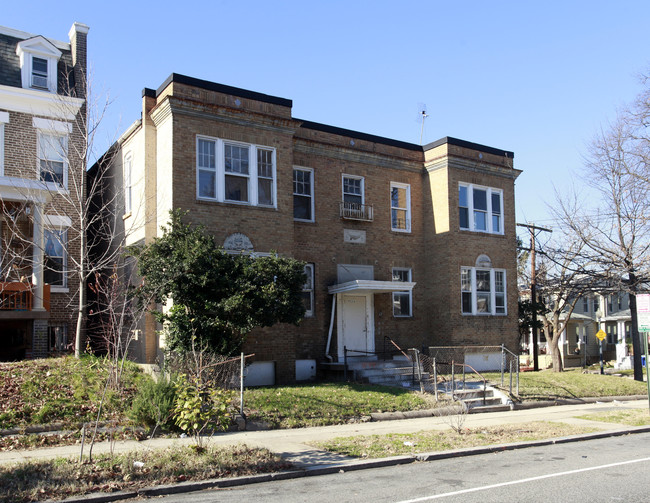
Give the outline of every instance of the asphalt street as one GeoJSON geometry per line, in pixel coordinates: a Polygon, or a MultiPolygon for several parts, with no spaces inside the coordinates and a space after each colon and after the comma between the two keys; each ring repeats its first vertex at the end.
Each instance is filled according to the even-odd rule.
{"type": "Polygon", "coordinates": [[[573,503],[618,502],[632,503],[650,501],[650,432],[630,435],[472,456],[460,457],[359,471],[341,472],[330,475],[269,482],[226,489],[218,489],[156,498],[155,502],[174,503],[194,503],[248,501],[260,501],[272,503],[331,503],[362,502],[385,503],[413,503],[437,501],[472,503],[533,502],[569,502],[573,503]]]}

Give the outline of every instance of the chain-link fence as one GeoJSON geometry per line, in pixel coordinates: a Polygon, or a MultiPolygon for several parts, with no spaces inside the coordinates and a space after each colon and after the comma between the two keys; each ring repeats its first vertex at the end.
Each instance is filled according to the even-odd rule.
{"type": "Polygon", "coordinates": [[[468,380],[477,380],[481,381],[485,378],[484,374],[490,374],[488,380],[496,384],[500,383],[501,387],[508,387],[511,394],[519,395],[519,356],[513,353],[503,345],[500,346],[433,346],[428,348],[429,354],[421,358],[424,362],[424,368],[429,367],[432,378],[438,383],[460,381],[464,383],[468,380]]]}

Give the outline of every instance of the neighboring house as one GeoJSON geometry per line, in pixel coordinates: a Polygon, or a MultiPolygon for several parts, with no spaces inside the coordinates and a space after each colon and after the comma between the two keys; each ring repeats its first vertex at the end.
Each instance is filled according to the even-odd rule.
{"type": "MultiPolygon", "coordinates": [[[[602,344],[604,361],[616,360],[617,368],[631,368],[631,362],[629,358],[631,343],[630,335],[631,319],[631,314],[629,306],[629,295],[623,292],[605,294],[595,293],[588,293],[579,298],[562,334],[559,343],[565,367],[574,367],[599,362],[600,343],[595,334],[601,329],[607,334],[602,344]]],[[[542,352],[546,352],[546,343],[542,332],[538,336],[539,347],[542,352]]],[[[527,345],[532,351],[532,344],[527,345]]]]}
{"type": "Polygon", "coordinates": [[[76,321],[74,297],[78,291],[78,283],[67,272],[69,260],[79,256],[79,224],[69,206],[79,202],[71,186],[84,176],[82,163],[75,162],[69,152],[84,152],[84,137],[77,125],[84,123],[85,115],[87,26],[75,22],[69,33],[69,43],[0,26],[0,255],[1,259],[0,298],[0,361],[46,356],[52,351],[65,350],[76,321]]]}
{"type": "MultiPolygon", "coordinates": [[[[513,167],[513,153],[448,137],[423,146],[293,118],[291,100],[173,74],[156,90],[144,89],[142,119],[129,128],[112,149],[114,183],[123,193],[123,223],[132,244],[149,242],[160,233],[172,209],[185,209],[191,222],[204,225],[227,251],[264,254],[274,251],[306,262],[305,316],[299,327],[283,325],[255,330],[248,336],[245,351],[255,353],[255,366],[268,372],[262,382],[286,382],[311,378],[316,370],[344,360],[344,349],[367,355],[382,349],[388,336],[403,348],[420,348],[436,345],[506,345],[514,351],[518,343],[514,182],[520,172],[513,167]]],[[[132,355],[140,361],[155,362],[164,344],[150,318],[132,348],[132,355]]]]}

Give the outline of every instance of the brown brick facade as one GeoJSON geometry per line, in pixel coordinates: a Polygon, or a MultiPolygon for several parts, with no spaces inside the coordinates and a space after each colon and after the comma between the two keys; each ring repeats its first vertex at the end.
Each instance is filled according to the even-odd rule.
{"type": "Polygon", "coordinates": [[[0,175],[0,199],[2,227],[3,279],[0,288],[3,298],[0,314],[0,337],[12,333],[11,343],[2,342],[4,350],[0,352],[0,359],[10,359],[48,356],[53,347],[50,343],[63,342],[63,335],[67,334],[68,343],[72,342],[75,333],[80,286],[75,264],[80,263],[82,240],[81,215],[85,209],[84,179],[85,175],[85,159],[80,158],[85,151],[85,132],[86,52],[87,26],[75,22],[69,34],[70,44],[10,29],[3,29],[2,50],[11,57],[5,59],[0,84],[11,87],[11,91],[0,91],[0,113],[2,117],[3,171],[0,175]],[[41,133],[67,138],[67,153],[62,154],[67,188],[41,180],[38,139],[41,133]],[[64,248],[63,286],[47,285],[43,273],[46,251],[45,238],[40,246],[38,236],[44,230],[66,231],[67,239],[64,248]],[[28,70],[32,49],[37,57],[50,58],[56,63],[48,68],[48,78],[53,77],[56,86],[48,89],[24,84],[24,71],[28,70]],[[16,235],[10,230],[9,217],[24,225],[20,260],[25,267],[20,274],[12,274],[17,257],[15,252],[9,261],[8,253],[18,249],[16,235]],[[17,305],[8,302],[9,292],[21,286],[27,289],[25,304],[17,305]],[[25,52],[23,68],[17,54],[17,48],[25,52]],[[41,263],[34,263],[35,258],[40,257],[41,263]],[[49,74],[52,67],[57,75],[49,74]]]}
{"type": "MultiPolygon", "coordinates": [[[[381,349],[386,335],[404,349],[444,344],[505,344],[514,350],[517,339],[516,248],[514,209],[514,181],[519,172],[513,168],[512,153],[448,138],[424,147],[291,118],[291,101],[174,75],[156,91],[145,90],[143,122],[121,146],[123,151],[140,152],[141,165],[134,168],[145,180],[139,196],[151,208],[146,174],[154,173],[156,178],[156,224],[163,225],[167,209],[178,208],[189,211],[190,221],[202,224],[222,243],[232,234],[241,233],[249,238],[256,252],[274,251],[314,264],[314,316],[305,318],[298,327],[281,325],[253,331],[247,338],[245,351],[255,353],[257,361],[274,361],[277,383],[295,380],[297,360],[328,361],[327,340],[332,326],[329,358],[337,360],[337,321],[331,326],[332,304],[336,295],[341,302],[346,294],[329,294],[328,289],[337,283],[339,266],[373,266],[372,280],[383,289],[393,279],[392,268],[409,268],[415,285],[412,292],[412,316],[393,317],[393,298],[391,292],[375,290],[369,295],[375,349],[381,349]],[[197,197],[197,137],[203,137],[274,148],[276,159],[277,202],[273,208],[203,200],[197,197]],[[480,255],[488,255],[494,268],[506,271],[507,313],[496,315],[461,315],[460,267],[473,267],[480,255]],[[502,191],[504,232],[500,234],[461,231],[458,219],[458,183],[469,183],[502,191]],[[343,174],[363,178],[364,204],[373,206],[372,222],[340,218],[343,174]],[[294,221],[293,167],[312,170],[314,222],[294,221]],[[410,191],[410,233],[391,230],[391,182],[407,185],[410,191]],[[343,238],[349,232],[360,237],[356,242],[343,238]]],[[[155,338],[149,325],[145,341],[155,338]]]]}

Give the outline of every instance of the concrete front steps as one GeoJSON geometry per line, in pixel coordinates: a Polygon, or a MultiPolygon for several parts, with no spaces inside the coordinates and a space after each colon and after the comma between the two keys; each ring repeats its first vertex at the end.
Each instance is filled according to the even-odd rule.
{"type": "Polygon", "coordinates": [[[412,387],[413,383],[413,367],[410,361],[402,357],[395,357],[391,360],[360,360],[348,362],[348,372],[353,380],[367,383],[394,386],[412,387]]]}
{"type": "Polygon", "coordinates": [[[502,392],[492,387],[488,386],[484,389],[483,383],[479,382],[459,382],[454,387],[453,396],[452,394],[449,383],[445,383],[443,388],[445,393],[452,395],[454,400],[458,400],[467,406],[469,413],[504,411],[512,410],[512,401],[502,392]]]}

